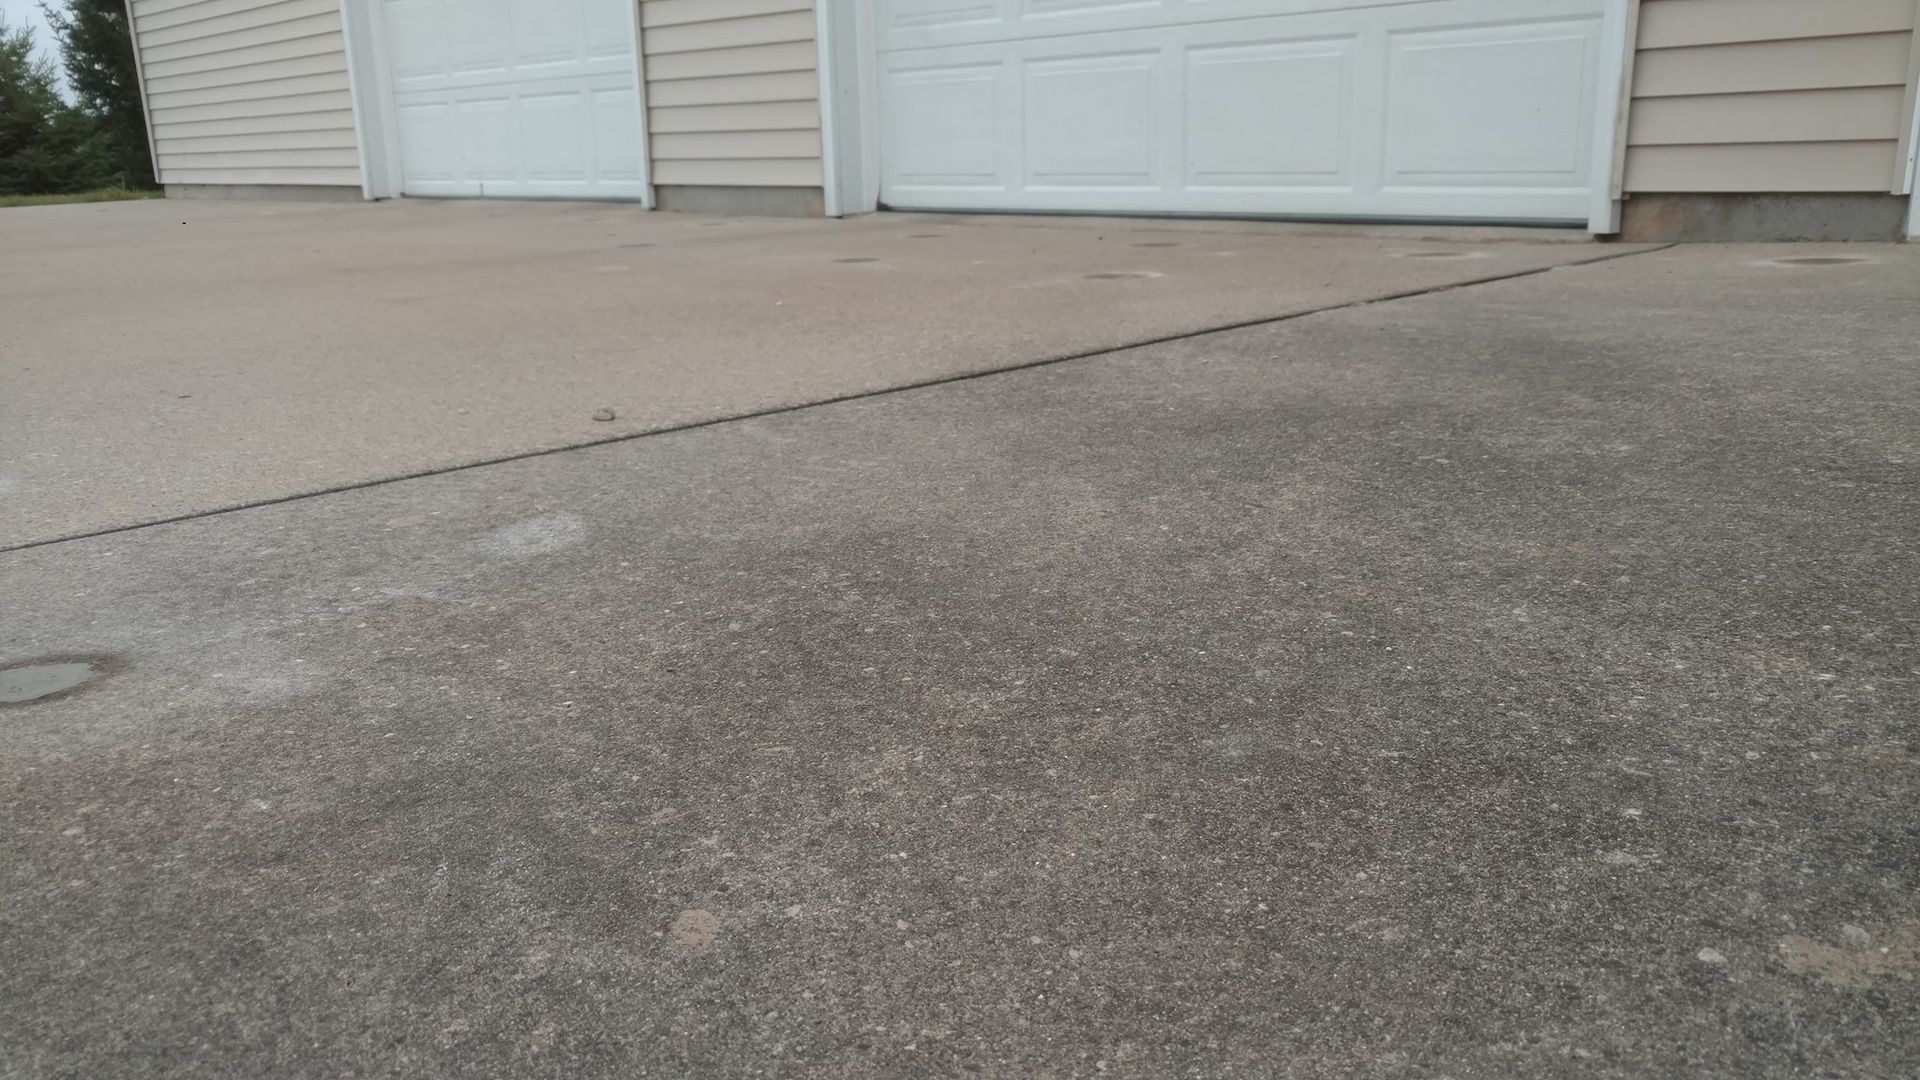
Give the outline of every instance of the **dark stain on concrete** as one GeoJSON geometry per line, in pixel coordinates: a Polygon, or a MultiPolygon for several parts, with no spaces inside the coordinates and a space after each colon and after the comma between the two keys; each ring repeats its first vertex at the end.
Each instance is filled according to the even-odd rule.
{"type": "Polygon", "coordinates": [[[54,654],[0,665],[0,709],[39,704],[76,694],[91,687],[104,677],[121,669],[123,664],[117,657],[101,654],[54,654]]]}

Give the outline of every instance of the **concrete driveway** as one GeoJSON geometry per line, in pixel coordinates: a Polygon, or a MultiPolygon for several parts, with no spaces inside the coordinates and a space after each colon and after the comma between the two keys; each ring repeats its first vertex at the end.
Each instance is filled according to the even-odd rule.
{"type": "Polygon", "coordinates": [[[1356,238],[1330,229],[1073,220],[874,217],[848,222],[715,219],[650,213],[612,206],[409,202],[355,205],[176,201],[34,209],[0,215],[0,378],[0,481],[7,491],[0,546],[27,543],[888,388],[1617,254],[1570,233],[1391,229],[1356,238]]]}
{"type": "MultiPolygon", "coordinates": [[[[1919,253],[1903,248],[1693,248],[1650,253],[1220,332],[1192,334],[1204,289],[1128,330],[1188,336],[1067,361],[0,553],[0,659],[90,659],[102,673],[71,693],[0,708],[0,1076],[1909,1077],[1920,1060],[1920,699],[1919,253]]],[[[970,245],[1028,243],[1084,299],[1097,224],[875,221],[845,237],[947,230],[970,245]]],[[[967,370],[945,336],[895,327],[903,358],[873,346],[840,384],[821,344],[810,394],[967,370]]],[[[1386,275],[1439,273],[1398,239],[1309,237],[1301,249],[1386,275]]],[[[762,226],[765,246],[825,250],[836,226],[762,226]]],[[[891,323],[948,318],[931,285],[875,315],[891,323]]],[[[18,535],[138,519],[111,499],[18,535]]],[[[1505,242],[1488,259],[1571,261],[1596,250],[1505,242]]],[[[978,332],[1086,352],[1045,323],[978,332]]],[[[1197,248],[1238,230],[1170,230],[1197,248]]],[[[286,432],[342,469],[365,463],[286,432]]]]}

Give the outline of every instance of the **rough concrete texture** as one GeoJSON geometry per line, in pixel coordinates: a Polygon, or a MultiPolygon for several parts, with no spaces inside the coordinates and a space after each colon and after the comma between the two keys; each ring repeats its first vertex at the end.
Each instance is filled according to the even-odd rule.
{"type": "Polygon", "coordinates": [[[670,212],[781,217],[821,217],[825,214],[823,190],[817,187],[786,187],[711,185],[665,185],[654,188],[659,209],[670,212]]]}
{"type": "Polygon", "coordinates": [[[23,1077],[694,1076],[1908,1078],[1920,1067],[1920,773],[1915,616],[1920,607],[1918,252],[1883,248],[1862,264],[1780,266],[1769,259],[1830,249],[1678,249],[968,381],[0,555],[0,657],[103,653],[124,666],[78,694],[1,711],[0,1074],[23,1077]]]}
{"type": "Polygon", "coordinates": [[[880,216],[848,222],[699,219],[610,205],[402,203],[348,205],[150,202],[10,211],[0,218],[0,483],[7,486],[0,547],[819,399],[1611,254],[1590,244],[1505,242],[1510,232],[1392,230],[1362,237],[1304,228],[880,216]]]}
{"type": "Polygon", "coordinates": [[[1642,194],[1635,194],[1622,203],[1621,240],[1640,243],[1710,242],[1896,242],[1905,238],[1910,199],[1906,196],[1870,193],[1704,194],[1642,194]]]}

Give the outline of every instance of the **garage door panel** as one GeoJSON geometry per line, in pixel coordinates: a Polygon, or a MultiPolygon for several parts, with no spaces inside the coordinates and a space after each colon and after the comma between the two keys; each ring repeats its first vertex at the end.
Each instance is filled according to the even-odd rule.
{"type": "Polygon", "coordinates": [[[1586,189],[1592,101],[1598,50],[1599,20],[1393,33],[1389,40],[1389,97],[1384,144],[1388,149],[1386,183],[1390,186],[1473,186],[1500,185],[1586,189]]]}
{"type": "Polygon", "coordinates": [[[624,88],[593,91],[590,97],[594,176],[598,184],[623,186],[639,197],[643,180],[640,135],[640,103],[636,95],[624,88]]]}
{"type": "Polygon", "coordinates": [[[459,175],[460,149],[458,143],[458,133],[451,102],[430,101],[400,106],[396,109],[400,138],[407,150],[404,164],[407,183],[445,184],[454,182],[459,175]]]}
{"type": "Polygon", "coordinates": [[[1116,187],[1157,188],[1157,155],[1154,108],[1158,92],[1159,52],[1113,53],[1089,57],[1031,59],[1024,64],[1025,186],[1030,187],[1116,187]]]}
{"type": "Polygon", "coordinates": [[[518,129],[515,104],[509,97],[462,100],[455,106],[462,170],[465,179],[478,182],[505,182],[515,180],[519,151],[518,129]]]}
{"type": "Polygon", "coordinates": [[[512,68],[509,25],[505,0],[442,0],[440,25],[446,34],[450,74],[505,73],[512,68]]]}
{"type": "Polygon", "coordinates": [[[964,26],[987,27],[996,26],[1006,21],[1002,13],[1003,0],[878,0],[876,24],[880,33],[891,38],[905,38],[896,43],[904,47],[928,42],[912,38],[916,32],[946,30],[964,26]]]}
{"type": "Polygon", "coordinates": [[[635,77],[632,13],[624,0],[383,0],[389,60],[398,125],[403,192],[418,195],[457,196],[645,198],[645,171],[640,136],[640,93],[635,77]]]}
{"type": "Polygon", "coordinates": [[[516,65],[522,70],[557,64],[570,64],[581,58],[581,28],[577,10],[579,6],[574,0],[508,0],[516,65]]]}
{"type": "Polygon", "coordinates": [[[998,151],[1003,144],[1000,101],[1003,65],[996,63],[930,67],[887,72],[880,92],[882,100],[898,106],[883,112],[882,140],[892,179],[900,190],[1003,190],[998,151]],[[923,117],[943,117],[940,124],[920,122],[923,117]]]}
{"type": "Polygon", "coordinates": [[[589,60],[612,61],[631,66],[633,58],[635,12],[628,7],[639,0],[573,0],[581,3],[586,55],[589,60]]]}
{"type": "Polygon", "coordinates": [[[1002,0],[992,5],[950,0],[892,0],[882,5],[886,41],[934,42],[880,49],[881,202],[901,209],[1008,209],[1585,220],[1602,0],[1429,0],[1357,4],[1326,0],[1277,17],[1274,3],[1196,0],[1120,5],[1069,0],[1002,0]],[[1260,18],[1230,17],[1254,8],[1269,13],[1260,18]]]}
{"type": "Polygon", "coordinates": [[[535,181],[585,183],[592,173],[588,166],[589,129],[592,121],[587,93],[581,89],[553,93],[526,95],[519,100],[519,133],[523,151],[524,179],[535,181]]]}
{"type": "Polygon", "coordinates": [[[447,70],[446,38],[437,30],[440,13],[438,0],[387,0],[384,9],[386,32],[385,47],[391,79],[396,89],[403,89],[415,83],[443,78],[447,70]]]}
{"type": "Polygon", "coordinates": [[[1279,41],[1185,49],[1186,97],[1183,123],[1187,144],[1185,183],[1188,188],[1284,189],[1303,186],[1337,190],[1351,186],[1354,37],[1305,41],[1279,41]]]}

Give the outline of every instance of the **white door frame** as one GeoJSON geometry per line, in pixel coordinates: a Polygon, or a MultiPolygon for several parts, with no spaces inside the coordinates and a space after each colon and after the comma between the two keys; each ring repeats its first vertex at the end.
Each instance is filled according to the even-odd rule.
{"type": "Polygon", "coordinates": [[[1613,235],[1620,232],[1625,159],[1640,0],[1607,0],[1602,23],[1591,162],[1593,174],[1587,231],[1595,235],[1613,235]]]}
{"type": "MultiPolygon", "coordinates": [[[[339,0],[346,47],[346,54],[361,166],[363,197],[370,200],[400,197],[403,193],[401,159],[390,74],[386,52],[385,27],[377,7],[381,0],[339,0]]],[[[628,7],[635,91],[638,96],[639,152],[644,208],[655,209],[656,197],[651,178],[651,155],[647,122],[646,89],[638,0],[629,0],[628,7]]]]}
{"type": "MultiPolygon", "coordinates": [[[[876,53],[873,5],[865,0],[816,0],[825,200],[829,217],[872,212],[878,208],[879,162],[876,53]]],[[[1601,52],[1595,97],[1591,168],[1593,175],[1588,224],[1589,232],[1605,235],[1619,232],[1621,163],[1623,159],[1638,0],[1606,0],[1600,39],[1601,52]]]]}
{"type": "Polygon", "coordinates": [[[878,208],[879,178],[877,90],[877,58],[874,35],[873,6],[869,0],[816,0],[816,33],[818,41],[824,198],[827,216],[836,217],[875,212],[878,208]]]}

